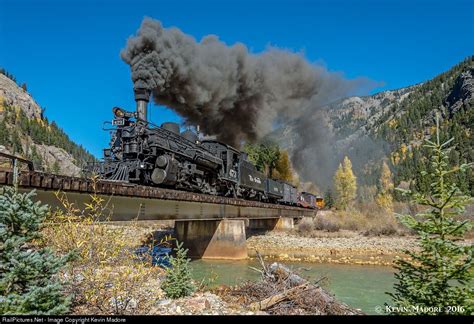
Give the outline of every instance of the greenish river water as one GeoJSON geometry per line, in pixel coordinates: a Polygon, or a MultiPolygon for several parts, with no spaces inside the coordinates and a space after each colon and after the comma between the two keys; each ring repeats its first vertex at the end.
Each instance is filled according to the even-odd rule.
{"type": "MultiPolygon", "coordinates": [[[[323,264],[296,262],[284,262],[284,264],[296,271],[302,276],[309,280],[314,281],[324,277],[328,277],[326,281],[322,286],[326,288],[340,300],[347,304],[360,309],[369,314],[378,314],[375,310],[375,306],[383,306],[385,302],[390,302],[390,297],[384,292],[392,292],[394,282],[393,269],[389,267],[377,266],[323,264]]],[[[232,285],[238,284],[243,280],[251,280],[256,281],[260,279],[260,274],[255,271],[250,269],[249,266],[260,268],[256,260],[241,261],[222,261],[196,260],[191,263],[195,280],[206,280],[212,277],[217,278],[212,284],[217,285],[221,284],[232,285]]]]}

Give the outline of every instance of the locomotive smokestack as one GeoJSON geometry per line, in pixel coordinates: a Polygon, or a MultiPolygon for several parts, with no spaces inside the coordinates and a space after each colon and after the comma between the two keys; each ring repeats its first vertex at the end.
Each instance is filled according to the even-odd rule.
{"type": "Polygon", "coordinates": [[[147,89],[143,88],[135,88],[134,91],[135,98],[136,104],[136,108],[137,118],[142,121],[147,122],[147,105],[149,101],[150,93],[151,92],[147,89]]]}

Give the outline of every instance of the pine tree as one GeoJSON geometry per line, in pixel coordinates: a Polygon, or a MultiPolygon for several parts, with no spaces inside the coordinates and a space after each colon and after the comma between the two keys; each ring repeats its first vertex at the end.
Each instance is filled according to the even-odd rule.
{"type": "Polygon", "coordinates": [[[7,147],[11,144],[10,142],[9,135],[9,131],[6,124],[5,118],[4,117],[0,123],[0,145],[7,147]]]}
{"type": "Polygon", "coordinates": [[[48,207],[32,201],[34,192],[20,194],[10,187],[3,187],[0,197],[0,314],[35,314],[54,315],[67,313],[71,298],[63,294],[62,285],[56,277],[58,271],[72,258],[69,254],[61,257],[55,256],[49,248],[36,249],[33,242],[41,237],[40,232],[41,225],[46,215],[48,207]]]}
{"type": "Polygon", "coordinates": [[[472,222],[468,220],[464,221],[455,220],[464,210],[464,206],[471,200],[462,194],[450,175],[465,172],[468,168],[472,168],[473,164],[464,164],[451,168],[448,163],[449,157],[451,139],[443,143],[440,141],[438,121],[435,142],[427,140],[425,146],[429,149],[432,171],[423,174],[431,183],[430,192],[403,191],[416,203],[427,207],[427,210],[413,217],[409,215],[399,215],[403,224],[416,231],[420,250],[415,252],[405,251],[412,260],[400,260],[396,262],[396,276],[395,293],[390,295],[401,313],[416,314],[445,314],[450,313],[471,314],[474,310],[474,291],[472,283],[473,259],[474,249],[473,245],[462,245],[458,243],[472,226],[472,222]],[[448,308],[456,306],[461,308],[448,308]]]}
{"type": "Polygon", "coordinates": [[[17,131],[15,130],[12,135],[11,140],[13,153],[14,155],[16,154],[20,155],[24,152],[23,151],[21,140],[17,131]]]}
{"type": "Polygon", "coordinates": [[[342,164],[340,164],[338,168],[334,177],[334,186],[336,193],[336,204],[335,204],[338,209],[346,210],[351,206],[355,199],[357,190],[356,178],[352,170],[352,163],[346,155],[342,164]]]}
{"type": "Polygon", "coordinates": [[[334,205],[334,199],[333,194],[331,189],[329,189],[325,192],[324,197],[324,204],[326,208],[332,208],[334,205]]]}
{"type": "Polygon", "coordinates": [[[176,253],[176,257],[169,256],[170,267],[166,269],[166,276],[161,285],[162,290],[164,291],[167,297],[175,299],[188,296],[195,291],[195,287],[192,281],[189,265],[190,260],[187,256],[187,251],[189,250],[183,248],[183,243],[177,242],[177,247],[174,249],[176,253]]]}
{"type": "Polygon", "coordinates": [[[388,212],[393,212],[393,202],[392,191],[394,186],[392,180],[392,175],[390,169],[385,161],[383,161],[381,175],[379,181],[379,191],[375,199],[378,206],[388,212]]]}
{"type": "Polygon", "coordinates": [[[61,170],[60,167],[60,166],[57,160],[53,163],[52,169],[52,173],[55,174],[59,174],[61,170]]]}

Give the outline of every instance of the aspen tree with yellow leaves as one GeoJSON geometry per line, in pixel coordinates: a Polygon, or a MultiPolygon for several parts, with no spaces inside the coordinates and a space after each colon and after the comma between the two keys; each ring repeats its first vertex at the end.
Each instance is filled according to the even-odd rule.
{"type": "Polygon", "coordinates": [[[393,199],[392,192],[394,187],[392,179],[392,175],[390,169],[385,161],[383,161],[381,175],[379,181],[379,191],[376,197],[376,201],[377,205],[383,209],[388,212],[393,212],[393,199]]]}
{"type": "Polygon", "coordinates": [[[339,209],[346,210],[351,206],[354,201],[356,197],[357,185],[355,176],[352,170],[352,164],[349,158],[346,156],[343,161],[343,163],[339,165],[334,177],[334,186],[336,194],[336,207],[339,209]]]}

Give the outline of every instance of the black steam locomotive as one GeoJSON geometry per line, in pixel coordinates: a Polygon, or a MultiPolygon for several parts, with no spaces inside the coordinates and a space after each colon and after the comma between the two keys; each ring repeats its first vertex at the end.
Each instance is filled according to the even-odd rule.
{"type": "Polygon", "coordinates": [[[147,105],[149,98],[149,92],[144,89],[135,89],[135,99],[137,103],[136,112],[129,112],[117,107],[113,108],[114,117],[112,124],[110,147],[104,150],[104,160],[95,166],[94,170],[101,178],[114,181],[139,183],[137,184],[165,187],[182,190],[193,191],[214,195],[218,195],[276,203],[302,206],[309,208],[317,208],[317,199],[314,195],[307,193],[298,193],[295,187],[285,182],[268,178],[258,171],[245,154],[230,146],[214,140],[201,140],[195,132],[188,130],[181,132],[178,124],[169,122],[163,123],[161,127],[153,126],[147,119],[147,105]]]}

